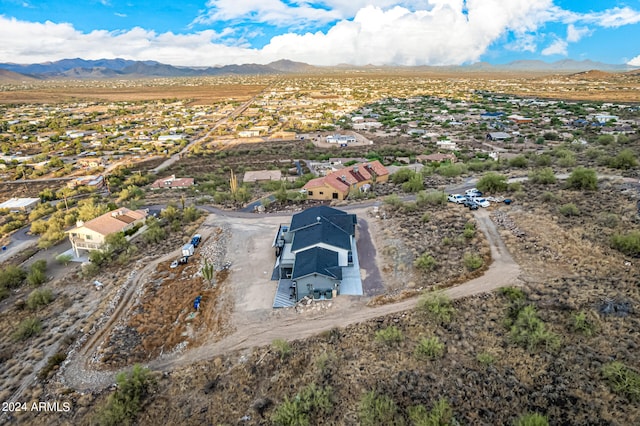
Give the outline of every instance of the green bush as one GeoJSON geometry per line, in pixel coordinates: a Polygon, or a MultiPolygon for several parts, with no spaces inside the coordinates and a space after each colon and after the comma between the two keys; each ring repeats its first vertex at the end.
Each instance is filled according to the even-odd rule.
{"type": "Polygon", "coordinates": [[[599,214],[596,220],[597,223],[608,228],[615,228],[620,224],[620,219],[618,215],[614,213],[603,212],[599,214]]]}
{"type": "Polygon", "coordinates": [[[466,252],[463,257],[463,264],[469,271],[473,271],[479,269],[484,263],[483,259],[478,254],[466,252]]]}
{"type": "Polygon", "coordinates": [[[364,394],[359,404],[359,417],[361,426],[378,426],[382,425],[399,426],[404,426],[404,421],[395,402],[389,397],[385,395],[378,395],[375,391],[371,391],[364,394]]]}
{"type": "Polygon", "coordinates": [[[589,169],[582,167],[578,167],[574,169],[567,180],[567,187],[571,189],[578,190],[597,190],[597,176],[595,170],[589,169]]]}
{"type": "Polygon", "coordinates": [[[400,329],[395,326],[390,326],[383,329],[376,331],[375,336],[375,340],[386,345],[391,346],[395,345],[399,343],[403,340],[403,335],[400,329]]]}
{"type": "Polygon", "coordinates": [[[430,271],[434,269],[437,265],[436,261],[431,255],[427,253],[423,253],[423,254],[414,260],[414,266],[419,269],[426,271],[430,271]]]}
{"type": "Polygon", "coordinates": [[[318,388],[314,383],[306,387],[293,398],[291,399],[286,398],[274,411],[271,417],[272,422],[276,425],[287,426],[303,426],[310,425],[313,419],[313,424],[317,423],[317,420],[331,413],[333,409],[333,391],[331,387],[318,388]]]}
{"type": "Polygon", "coordinates": [[[442,357],[444,354],[445,345],[441,342],[437,336],[431,337],[423,337],[418,344],[415,350],[414,354],[417,359],[426,360],[431,360],[442,357]]]}
{"type": "Polygon", "coordinates": [[[576,205],[572,203],[568,203],[559,207],[559,211],[563,216],[567,217],[574,216],[578,216],[580,215],[580,211],[576,205]]]}
{"type": "Polygon", "coordinates": [[[514,422],[514,426],[547,426],[549,425],[548,421],[546,417],[538,413],[529,413],[521,416],[514,422]]]}
{"type": "Polygon", "coordinates": [[[481,352],[476,355],[476,360],[481,364],[487,366],[493,364],[495,361],[495,357],[491,354],[487,352],[481,352]]]}
{"type": "Polygon", "coordinates": [[[511,327],[510,333],[510,337],[513,342],[522,346],[531,351],[541,346],[552,350],[557,348],[560,342],[558,336],[547,329],[545,323],[537,316],[537,312],[533,306],[529,305],[520,310],[515,321],[511,327]]]}
{"type": "Polygon", "coordinates": [[[453,416],[453,411],[445,398],[441,398],[435,405],[431,411],[429,411],[422,405],[411,407],[409,409],[409,418],[414,426],[443,426],[455,424],[453,416]]]}
{"type": "Polygon", "coordinates": [[[464,164],[459,163],[450,164],[442,165],[437,169],[437,173],[445,177],[456,177],[462,174],[467,173],[468,169],[464,164]]]}
{"type": "Polygon", "coordinates": [[[150,388],[155,382],[148,369],[136,364],[130,373],[122,372],[116,376],[117,389],[108,399],[106,405],[99,410],[97,416],[96,420],[99,425],[106,426],[114,426],[134,424],[139,411],[142,407],[142,403],[149,394],[150,388]]]}
{"type": "Polygon", "coordinates": [[[571,318],[572,327],[574,331],[582,334],[586,336],[592,336],[596,330],[596,326],[594,322],[589,319],[584,311],[580,311],[580,312],[573,314],[571,318]]]}
{"type": "Polygon", "coordinates": [[[522,155],[519,155],[509,160],[509,165],[510,167],[519,168],[526,168],[528,165],[528,161],[526,157],[522,155]]]}
{"type": "Polygon", "coordinates": [[[445,205],[447,202],[447,196],[445,193],[438,191],[430,191],[428,192],[422,191],[417,194],[416,200],[417,206],[424,207],[430,205],[434,206],[437,205],[445,205]]]}
{"type": "Polygon", "coordinates": [[[470,239],[474,237],[476,232],[475,224],[474,223],[470,221],[465,224],[464,228],[463,235],[465,238],[470,239]]]}
{"type": "Polygon", "coordinates": [[[634,402],[640,401],[640,374],[626,366],[620,362],[613,362],[603,366],[602,372],[609,385],[613,391],[626,397],[629,401],[634,402]]]}
{"type": "Polygon", "coordinates": [[[53,301],[53,295],[51,289],[36,289],[29,294],[26,303],[30,310],[35,310],[42,306],[46,306],[53,301]]]}
{"type": "Polygon", "coordinates": [[[0,287],[10,289],[18,287],[21,285],[26,277],[26,272],[20,268],[11,264],[0,270],[0,287]]]}
{"type": "Polygon", "coordinates": [[[428,213],[424,213],[421,218],[421,221],[424,223],[429,222],[431,218],[430,214],[428,213]]]}
{"type": "Polygon", "coordinates": [[[37,287],[43,284],[46,280],[46,276],[44,272],[38,269],[32,269],[27,276],[27,281],[29,285],[33,287],[37,287]]]}
{"type": "Polygon", "coordinates": [[[508,186],[507,181],[507,176],[499,174],[492,172],[486,174],[481,178],[479,180],[476,186],[481,191],[487,193],[493,193],[506,191],[508,186]]]}
{"type": "Polygon", "coordinates": [[[636,230],[632,230],[625,234],[615,233],[611,238],[611,246],[615,249],[623,253],[623,254],[635,257],[640,257],[640,231],[636,230]]]}
{"type": "Polygon", "coordinates": [[[440,323],[450,323],[455,313],[455,309],[452,304],[451,299],[445,294],[441,292],[431,292],[423,295],[418,302],[418,310],[425,313],[434,320],[440,323]]]}
{"type": "Polygon", "coordinates": [[[416,174],[412,169],[406,168],[401,168],[390,176],[390,180],[395,184],[401,184],[410,181],[416,174]]]}
{"type": "Polygon", "coordinates": [[[42,326],[41,322],[38,318],[32,317],[26,319],[19,323],[17,327],[12,334],[11,337],[13,341],[20,341],[25,340],[31,337],[39,334],[42,330],[42,326]]]}
{"type": "Polygon", "coordinates": [[[274,348],[279,355],[281,360],[283,360],[291,354],[292,350],[290,344],[286,340],[280,339],[275,339],[272,343],[273,348],[274,348]]]}
{"type": "Polygon", "coordinates": [[[545,191],[542,195],[542,201],[546,203],[555,203],[558,201],[558,197],[553,193],[548,191],[545,191]]]}
{"type": "Polygon", "coordinates": [[[638,162],[635,153],[630,149],[624,149],[617,154],[614,158],[610,159],[609,164],[610,167],[618,169],[629,169],[638,166],[638,162]]]}
{"type": "Polygon", "coordinates": [[[72,261],[73,257],[72,255],[66,254],[61,254],[56,257],[56,261],[65,266],[69,264],[72,261]]]}
{"type": "Polygon", "coordinates": [[[521,288],[515,287],[507,286],[509,287],[502,287],[499,289],[499,293],[504,296],[508,298],[512,302],[523,301],[527,298],[521,288]]]}
{"type": "Polygon", "coordinates": [[[406,182],[402,184],[402,191],[410,193],[414,193],[424,190],[424,185],[423,180],[421,175],[416,173],[406,182]]]}
{"type": "Polygon", "coordinates": [[[556,177],[552,169],[547,167],[540,169],[531,171],[529,174],[529,182],[539,185],[547,185],[556,183],[556,177]]]}

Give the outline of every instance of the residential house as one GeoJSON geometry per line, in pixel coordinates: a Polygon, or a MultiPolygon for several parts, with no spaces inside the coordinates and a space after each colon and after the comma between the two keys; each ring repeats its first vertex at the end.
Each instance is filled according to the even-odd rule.
{"type": "Polygon", "coordinates": [[[9,211],[13,213],[22,212],[29,212],[35,208],[40,202],[40,198],[12,198],[4,202],[0,203],[0,209],[9,209],[9,211]]]}
{"type": "Polygon", "coordinates": [[[83,176],[75,178],[67,182],[67,187],[72,189],[81,186],[86,186],[92,188],[99,189],[103,187],[105,183],[103,176],[99,175],[90,175],[86,176],[83,176]]]}
{"type": "Polygon", "coordinates": [[[276,250],[277,260],[273,278],[279,280],[278,290],[273,307],[289,306],[305,297],[312,297],[316,299],[329,299],[340,294],[343,288],[347,294],[362,294],[362,287],[357,259],[355,232],[357,221],[356,215],[326,206],[317,206],[293,215],[290,226],[281,225],[273,245],[276,250]]]}
{"type": "Polygon", "coordinates": [[[167,188],[174,189],[181,189],[190,187],[194,185],[194,178],[176,178],[174,174],[168,177],[156,180],[151,186],[152,190],[167,188]]]}
{"type": "Polygon", "coordinates": [[[104,165],[103,160],[101,157],[85,157],[83,158],[78,158],[76,162],[76,163],[79,167],[86,168],[95,168],[100,167],[104,165]]]}
{"type": "Polygon", "coordinates": [[[452,162],[452,163],[457,161],[457,157],[452,153],[443,154],[441,153],[435,153],[427,155],[420,155],[415,158],[422,163],[431,163],[436,162],[438,163],[448,161],[452,162]]]}
{"type": "Polygon", "coordinates": [[[65,232],[69,235],[74,253],[79,257],[79,250],[99,250],[103,246],[108,235],[119,232],[123,232],[136,226],[143,223],[148,214],[147,210],[131,210],[123,207],[104,214],[87,222],[78,221],[75,227],[65,232]]]}
{"type": "Polygon", "coordinates": [[[370,162],[361,163],[335,171],[324,176],[310,180],[303,188],[306,192],[309,199],[320,200],[344,200],[352,189],[361,189],[366,185],[370,185],[374,183],[382,183],[387,181],[389,177],[389,172],[378,160],[370,162]]]}
{"type": "Polygon", "coordinates": [[[263,170],[259,171],[249,171],[245,172],[243,179],[243,183],[264,182],[271,181],[273,180],[278,181],[282,179],[282,174],[280,170],[263,170]]]}
{"type": "Polygon", "coordinates": [[[333,143],[343,145],[356,142],[356,140],[355,136],[348,135],[334,134],[336,135],[331,135],[327,136],[325,140],[326,140],[327,143],[333,143]]]}
{"type": "Polygon", "coordinates": [[[489,132],[491,133],[487,134],[487,139],[493,141],[502,141],[510,139],[511,137],[510,135],[504,132],[489,132]]]}

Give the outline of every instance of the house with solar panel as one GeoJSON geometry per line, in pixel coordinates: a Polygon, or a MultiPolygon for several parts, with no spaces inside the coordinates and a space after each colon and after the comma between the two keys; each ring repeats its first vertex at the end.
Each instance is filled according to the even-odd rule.
{"type": "Polygon", "coordinates": [[[290,225],[281,225],[273,243],[276,255],[276,264],[271,278],[278,281],[278,288],[273,307],[285,307],[292,306],[305,297],[316,299],[330,299],[341,294],[362,295],[362,285],[357,255],[356,238],[357,216],[340,210],[326,206],[316,206],[293,215],[290,225]]]}

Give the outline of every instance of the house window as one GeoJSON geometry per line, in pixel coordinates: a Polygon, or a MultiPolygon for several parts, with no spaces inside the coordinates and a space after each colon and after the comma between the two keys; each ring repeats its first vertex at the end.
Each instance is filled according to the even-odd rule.
{"type": "Polygon", "coordinates": [[[353,265],[353,256],[352,251],[348,251],[348,263],[349,265],[353,265]]]}
{"type": "Polygon", "coordinates": [[[313,191],[308,191],[308,195],[311,196],[313,195],[313,191]]]}
{"type": "Polygon", "coordinates": [[[324,194],[323,191],[319,191],[319,194],[322,195],[324,194]]]}
{"type": "Polygon", "coordinates": [[[338,199],[338,193],[333,192],[335,193],[332,194],[332,198],[334,199],[338,199]]]}
{"type": "Polygon", "coordinates": [[[90,235],[85,235],[85,240],[92,240],[92,236],[90,235]]]}

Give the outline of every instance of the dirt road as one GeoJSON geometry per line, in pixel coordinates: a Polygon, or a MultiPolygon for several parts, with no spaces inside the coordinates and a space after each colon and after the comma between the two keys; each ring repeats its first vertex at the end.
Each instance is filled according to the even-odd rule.
{"type": "MultiPolygon", "coordinates": [[[[341,327],[369,320],[377,317],[413,309],[417,304],[418,296],[403,301],[380,306],[370,307],[366,305],[368,298],[347,296],[342,296],[332,300],[329,308],[321,310],[309,310],[301,314],[292,309],[279,311],[269,315],[259,315],[247,317],[236,325],[235,331],[221,340],[203,345],[185,352],[151,362],[147,365],[153,369],[166,371],[171,370],[233,351],[270,344],[275,339],[293,340],[305,338],[336,327],[341,327]]],[[[480,230],[485,234],[490,244],[493,262],[483,276],[447,290],[447,294],[454,299],[492,291],[503,286],[515,286],[520,284],[520,268],[510,255],[487,211],[481,210],[474,213],[480,230]]],[[[85,348],[64,371],[64,380],[66,384],[79,390],[97,390],[113,384],[116,372],[108,372],[85,371],[90,352],[85,348]]],[[[212,215],[211,221],[222,220],[232,222],[229,218],[212,215]]],[[[252,219],[264,225],[265,216],[252,219]]],[[[92,339],[93,343],[89,348],[99,343],[92,339]]],[[[273,217],[274,222],[280,220],[273,217]]],[[[114,324],[115,318],[109,322],[114,324]]]]}

